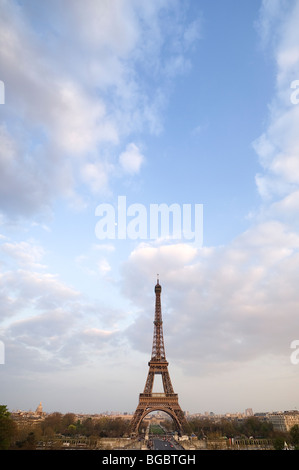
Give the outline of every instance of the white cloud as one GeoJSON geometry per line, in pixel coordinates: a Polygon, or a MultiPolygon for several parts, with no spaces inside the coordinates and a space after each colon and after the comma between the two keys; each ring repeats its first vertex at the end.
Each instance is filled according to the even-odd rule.
{"type": "Polygon", "coordinates": [[[118,341],[117,336],[118,331],[117,324],[122,317],[124,313],[105,307],[101,302],[90,302],[80,293],[50,274],[25,271],[9,271],[0,274],[1,321],[2,319],[1,337],[5,338],[5,344],[9,367],[6,372],[11,377],[21,368],[28,371],[33,375],[41,370],[45,372],[58,371],[62,368],[72,368],[84,363],[88,363],[99,354],[104,354],[118,341]],[[34,358],[30,354],[34,350],[34,358]],[[27,362],[22,366],[22,360],[27,362]]]}
{"type": "Polygon", "coordinates": [[[108,261],[108,260],[103,258],[99,261],[98,266],[100,273],[105,274],[111,271],[111,267],[108,261]]]}
{"type": "Polygon", "coordinates": [[[102,243],[104,244],[93,244],[92,249],[96,251],[104,251],[111,252],[115,251],[115,246],[113,244],[105,243],[107,244],[102,243]]]}
{"type": "MultiPolygon", "coordinates": [[[[274,199],[283,197],[290,193],[299,182],[299,161],[298,157],[299,147],[298,137],[299,117],[299,107],[291,102],[291,82],[299,76],[298,46],[299,40],[298,26],[299,14],[299,3],[286,2],[286,7],[284,13],[279,19],[278,39],[274,46],[274,56],[277,65],[276,92],[270,107],[269,125],[264,134],[254,142],[254,146],[265,172],[257,176],[257,183],[259,191],[262,197],[274,199]]],[[[264,23],[270,21],[274,13],[283,10],[284,2],[275,2],[275,6],[270,2],[263,2],[263,15],[264,23]]],[[[265,25],[262,31],[267,29],[265,25]]]]}
{"type": "Polygon", "coordinates": [[[145,159],[140,150],[134,143],[129,143],[131,144],[128,144],[125,151],[120,154],[119,159],[120,164],[125,173],[134,174],[139,173],[142,164],[144,163],[145,159]]]}
{"type": "Polygon", "coordinates": [[[3,243],[0,247],[1,251],[2,251],[17,261],[19,265],[34,269],[45,268],[46,266],[38,262],[44,257],[45,251],[41,246],[27,242],[21,241],[23,242],[9,242],[3,243]]]}
{"type": "Polygon", "coordinates": [[[82,180],[88,184],[93,192],[97,194],[98,193],[104,193],[108,190],[108,186],[109,174],[112,168],[111,165],[109,170],[108,166],[101,162],[96,163],[86,163],[82,168],[81,172],[82,180]]]}
{"type": "Polygon", "coordinates": [[[86,91],[72,81],[58,84],[56,91],[55,105],[48,109],[47,113],[51,120],[48,127],[53,129],[51,137],[67,154],[76,155],[83,155],[95,149],[98,143],[107,142],[118,143],[118,133],[113,123],[109,121],[103,102],[97,96],[89,96],[86,91]]]}
{"type": "MultiPolygon", "coordinates": [[[[162,53],[164,45],[172,44],[171,38],[176,37],[176,44],[180,44],[179,38],[183,39],[185,56],[197,37],[196,21],[189,26],[182,27],[177,5],[167,1],[146,3],[133,1],[100,2],[93,0],[68,2],[62,6],[61,1],[37,2],[30,0],[24,4],[2,0],[0,26],[0,64],[6,89],[6,104],[2,107],[4,123],[0,131],[1,146],[0,157],[0,190],[1,210],[8,216],[31,216],[50,207],[57,197],[65,196],[76,201],[81,200],[79,192],[82,181],[93,194],[108,187],[113,168],[114,146],[119,146],[125,137],[126,141],[132,132],[158,132],[161,128],[161,111],[169,93],[168,85],[169,77],[164,75],[167,67],[173,69],[172,74],[181,72],[183,53],[178,46],[173,50],[169,63],[162,53]],[[168,14],[173,20],[165,31],[164,20],[168,14]],[[156,87],[148,87],[148,78],[160,84],[156,87]],[[144,73],[136,75],[136,63],[144,73]]],[[[128,173],[138,173],[144,160],[139,148],[133,142],[122,155],[120,161],[121,168],[128,173]]],[[[84,200],[79,203],[84,208],[84,200]]]]}
{"type": "Polygon", "coordinates": [[[296,217],[299,211],[299,189],[292,192],[282,199],[272,205],[271,209],[273,213],[274,214],[280,218],[287,218],[291,217],[294,221],[294,217],[296,217]]]}
{"type": "MultiPolygon", "coordinates": [[[[5,345],[8,368],[5,372],[11,381],[15,374],[20,375],[20,368],[33,376],[42,371],[51,373],[66,368],[70,368],[89,363],[100,354],[105,354],[118,343],[118,323],[123,320],[124,312],[105,306],[101,301],[89,301],[84,294],[60,279],[58,275],[46,271],[47,267],[43,263],[46,252],[41,245],[37,244],[32,240],[20,242],[12,242],[3,237],[0,252],[1,256],[0,265],[0,295],[1,309],[0,316],[1,324],[0,335],[5,341],[5,345]]],[[[102,258],[98,263],[98,267],[104,275],[111,269],[106,259],[102,258]]],[[[77,261],[81,263],[87,260],[81,256],[77,261]]],[[[93,253],[102,251],[92,248],[93,253]]],[[[110,251],[107,245],[105,251],[110,251]]]]}
{"type": "Polygon", "coordinates": [[[195,251],[189,245],[174,245],[170,247],[140,247],[134,251],[125,266],[124,273],[125,291],[142,312],[136,319],[135,323],[128,328],[127,335],[134,348],[146,353],[151,345],[151,328],[154,311],[154,299],[153,288],[155,281],[155,269],[159,267],[166,339],[166,347],[171,357],[187,371],[205,375],[209,371],[220,370],[222,366],[227,368],[243,364],[270,354],[278,357],[282,356],[289,357],[289,346],[297,320],[297,308],[299,297],[297,290],[299,267],[299,236],[284,225],[276,221],[269,221],[253,227],[238,237],[229,246],[195,251]]]}
{"type": "Polygon", "coordinates": [[[280,0],[263,0],[260,11],[260,17],[256,24],[258,30],[262,40],[263,46],[269,46],[269,42],[271,42],[271,46],[275,45],[277,40],[277,36],[281,30],[281,21],[285,14],[286,4],[280,0]]]}

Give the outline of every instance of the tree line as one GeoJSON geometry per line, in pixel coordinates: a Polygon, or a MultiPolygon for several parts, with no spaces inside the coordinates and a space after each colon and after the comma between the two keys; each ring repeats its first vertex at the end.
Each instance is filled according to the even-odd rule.
{"type": "MultiPolygon", "coordinates": [[[[74,437],[79,436],[93,439],[104,438],[117,438],[127,436],[129,420],[119,418],[103,417],[78,419],[74,413],[61,414],[57,412],[47,415],[44,420],[33,426],[18,427],[6,406],[0,404],[0,450],[7,449],[35,449],[37,444],[40,440],[51,439],[58,436],[74,437]]],[[[206,418],[189,419],[190,431],[200,439],[234,438],[238,437],[247,439],[251,437],[258,439],[272,439],[275,449],[281,449],[286,441],[299,451],[299,426],[295,425],[288,433],[279,432],[274,430],[271,422],[261,420],[256,417],[249,417],[243,420],[234,420],[222,419],[217,422],[206,418]]],[[[171,420],[165,420],[162,424],[163,428],[169,430],[173,428],[171,420]]],[[[143,422],[140,430],[144,430],[147,425],[143,422]]]]}
{"type": "Polygon", "coordinates": [[[227,438],[239,438],[247,439],[251,438],[258,439],[268,439],[272,440],[274,448],[277,450],[283,449],[286,442],[297,450],[299,450],[299,425],[294,425],[289,432],[276,431],[273,427],[273,424],[268,421],[260,419],[256,417],[249,417],[243,420],[229,420],[224,418],[218,421],[214,421],[206,418],[200,418],[192,419],[188,422],[193,433],[200,439],[214,439],[226,437],[227,438]]]}
{"type": "Polygon", "coordinates": [[[66,436],[70,436],[81,435],[87,437],[112,437],[110,438],[119,437],[123,437],[127,430],[128,422],[121,418],[100,417],[94,418],[87,417],[82,419],[77,419],[74,413],[68,413],[64,415],[60,413],[56,412],[49,415],[41,422],[39,426],[42,433],[42,436],[51,437],[56,434],[60,434],[66,436]]]}
{"type": "Polygon", "coordinates": [[[207,418],[198,418],[189,420],[189,423],[192,430],[199,438],[210,437],[210,438],[223,437],[231,438],[237,436],[247,438],[251,437],[258,438],[271,438],[275,437],[276,433],[273,428],[273,426],[271,422],[261,420],[256,417],[249,417],[243,420],[237,420],[235,419],[231,420],[223,418],[217,421],[207,418]]]}
{"type": "Polygon", "coordinates": [[[18,426],[7,409],[3,404],[0,408],[0,449],[35,449],[37,444],[41,440],[50,440],[58,436],[72,437],[79,436],[95,439],[108,437],[109,438],[122,437],[126,434],[128,427],[128,421],[124,419],[119,418],[101,417],[93,419],[89,417],[81,419],[77,419],[76,415],[72,413],[63,414],[55,412],[48,415],[41,421],[33,426],[29,424],[21,427],[18,426]]]}

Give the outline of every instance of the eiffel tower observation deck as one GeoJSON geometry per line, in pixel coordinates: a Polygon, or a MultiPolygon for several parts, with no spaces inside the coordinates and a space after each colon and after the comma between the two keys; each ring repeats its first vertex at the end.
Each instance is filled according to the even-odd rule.
{"type": "Polygon", "coordinates": [[[178,402],[178,395],[174,392],[168,369],[168,364],[166,357],[164,344],[162,315],[161,304],[161,295],[162,289],[158,278],[155,287],[155,306],[154,329],[152,351],[151,359],[148,364],[149,369],[143,393],[139,394],[139,402],[130,424],[130,432],[134,434],[138,433],[139,426],[145,416],[153,411],[162,411],[168,414],[174,421],[177,430],[180,434],[188,425],[185,417],[178,402]],[[164,393],[153,393],[154,380],[156,375],[161,375],[164,393]]]}

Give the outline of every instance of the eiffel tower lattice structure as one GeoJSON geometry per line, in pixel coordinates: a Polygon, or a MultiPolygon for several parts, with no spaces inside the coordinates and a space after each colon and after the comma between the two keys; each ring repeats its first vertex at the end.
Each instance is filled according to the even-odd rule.
{"type": "Polygon", "coordinates": [[[183,430],[189,428],[184,414],[178,402],[178,394],[174,393],[168,369],[168,363],[166,359],[163,334],[163,327],[161,307],[161,293],[162,289],[158,278],[155,288],[155,296],[156,294],[155,307],[154,332],[153,339],[152,354],[151,359],[148,364],[149,368],[148,374],[145,385],[144,392],[139,394],[139,402],[130,424],[129,431],[132,434],[136,434],[142,421],[146,415],[153,411],[162,411],[168,414],[173,419],[177,431],[181,434],[183,430]],[[155,375],[161,375],[164,393],[153,393],[153,388],[155,375]]]}

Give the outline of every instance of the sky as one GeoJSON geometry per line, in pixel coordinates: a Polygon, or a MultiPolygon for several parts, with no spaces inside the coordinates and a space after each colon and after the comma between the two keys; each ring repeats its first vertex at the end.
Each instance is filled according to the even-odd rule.
{"type": "Polygon", "coordinates": [[[145,384],[152,347],[155,298],[154,289],[158,274],[162,289],[162,310],[165,347],[171,379],[182,409],[191,413],[210,411],[217,413],[243,412],[247,407],[256,412],[297,409],[299,376],[299,152],[299,0],[151,0],[43,0],[0,0],[0,78],[4,95],[0,105],[0,373],[0,402],[12,410],[35,410],[41,401],[45,412],[101,413],[107,411],[134,412],[145,384]]]}

